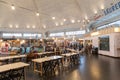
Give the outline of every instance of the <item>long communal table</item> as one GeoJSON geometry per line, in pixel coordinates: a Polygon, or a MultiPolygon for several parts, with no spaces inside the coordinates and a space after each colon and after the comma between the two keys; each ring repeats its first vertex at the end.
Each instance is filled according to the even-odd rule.
{"type": "Polygon", "coordinates": [[[67,57],[75,55],[79,55],[79,53],[68,53],[64,54],[60,54],[63,56],[66,56],[67,57]]]}
{"type": "Polygon", "coordinates": [[[18,59],[25,58],[27,56],[25,55],[15,55],[13,56],[0,57],[0,62],[7,62],[8,63],[10,59],[13,59],[14,62],[14,59],[18,59]]]}
{"type": "Polygon", "coordinates": [[[64,57],[65,61],[64,59],[63,62],[64,65],[66,60],[67,60],[68,63],[71,64],[73,63],[76,64],[79,62],[79,55],[81,54],[77,53],[67,53],[65,54],[60,54],[64,57]]]}
{"type": "Polygon", "coordinates": [[[33,68],[34,66],[34,71],[37,72],[39,72],[41,75],[48,70],[51,70],[55,68],[57,64],[58,65],[59,64],[59,60],[63,61],[62,60],[62,56],[49,56],[51,57],[47,57],[35,59],[32,60],[34,64],[33,68]],[[38,70],[36,64],[39,64],[38,70]]]}
{"type": "Polygon", "coordinates": [[[77,51],[73,49],[68,48],[66,49],[72,52],[77,52],[77,51]]]}
{"type": "Polygon", "coordinates": [[[0,80],[26,80],[26,74],[25,67],[29,66],[30,65],[22,62],[18,62],[16,63],[8,64],[0,66],[0,80]]]}
{"type": "Polygon", "coordinates": [[[37,53],[41,58],[47,56],[55,55],[55,52],[40,52],[42,53],[37,53]]]}

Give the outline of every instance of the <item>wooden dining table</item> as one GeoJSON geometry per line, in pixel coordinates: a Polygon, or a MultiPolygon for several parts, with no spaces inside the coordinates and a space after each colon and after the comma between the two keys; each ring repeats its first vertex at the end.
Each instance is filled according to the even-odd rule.
{"type": "Polygon", "coordinates": [[[11,60],[18,59],[19,59],[27,57],[27,55],[13,55],[15,56],[10,56],[0,57],[0,62],[4,62],[8,63],[9,61],[9,60],[13,59],[11,60]]]}
{"type": "Polygon", "coordinates": [[[25,68],[29,66],[30,65],[22,62],[16,62],[18,63],[13,63],[0,66],[0,80],[14,80],[16,79],[19,80],[17,79],[22,80],[26,80],[26,72],[25,68]]]}
{"type": "Polygon", "coordinates": [[[43,64],[44,62],[48,62],[54,60],[62,59],[62,56],[49,56],[51,57],[47,57],[35,59],[32,60],[34,64],[33,66],[34,68],[34,72],[39,72],[42,76],[43,72],[43,64]],[[36,64],[39,64],[40,65],[39,70],[37,69],[36,64]]]}
{"type": "Polygon", "coordinates": [[[63,64],[65,64],[65,61],[66,59],[69,64],[73,62],[71,62],[71,57],[78,55],[79,57],[79,53],[68,53],[64,54],[61,54],[61,56],[63,56],[65,60],[63,60],[63,64]]]}
{"type": "Polygon", "coordinates": [[[40,57],[41,58],[47,56],[49,56],[56,53],[54,52],[40,52],[42,53],[37,53],[40,57]]]}

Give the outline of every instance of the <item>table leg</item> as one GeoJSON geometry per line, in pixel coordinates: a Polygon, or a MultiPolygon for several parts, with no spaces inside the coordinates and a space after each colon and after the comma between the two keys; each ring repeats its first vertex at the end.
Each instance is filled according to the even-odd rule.
{"type": "Polygon", "coordinates": [[[42,77],[43,72],[42,63],[40,65],[40,73],[42,77]]]}
{"type": "Polygon", "coordinates": [[[26,70],[24,66],[24,80],[26,80],[26,70]]]}
{"type": "Polygon", "coordinates": [[[68,58],[68,62],[70,65],[70,55],[68,58]]]}
{"type": "Polygon", "coordinates": [[[36,68],[36,63],[34,61],[33,64],[34,66],[33,67],[35,72],[36,68]]]}

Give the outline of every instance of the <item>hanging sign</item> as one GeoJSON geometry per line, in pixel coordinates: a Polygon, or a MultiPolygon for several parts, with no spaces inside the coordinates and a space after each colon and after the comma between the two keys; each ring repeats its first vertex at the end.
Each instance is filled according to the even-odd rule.
{"type": "Polygon", "coordinates": [[[111,6],[111,7],[104,10],[104,14],[107,15],[119,9],[120,9],[120,2],[119,2],[115,4],[111,6]]]}

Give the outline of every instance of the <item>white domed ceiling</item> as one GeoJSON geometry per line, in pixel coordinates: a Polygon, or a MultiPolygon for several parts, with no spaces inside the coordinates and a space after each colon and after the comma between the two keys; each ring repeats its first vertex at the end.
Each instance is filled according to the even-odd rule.
{"type": "Polygon", "coordinates": [[[84,29],[85,25],[83,19],[90,19],[91,22],[92,18],[96,15],[94,14],[97,13],[103,14],[103,11],[100,9],[102,8],[110,6],[112,2],[116,1],[120,1],[118,0],[0,0],[0,31],[3,32],[39,32],[41,33],[47,31],[61,31],[65,30],[66,31],[71,30],[75,30],[84,29]],[[35,14],[38,13],[40,14],[35,14]],[[11,8],[12,6],[12,10],[11,8]]]}

